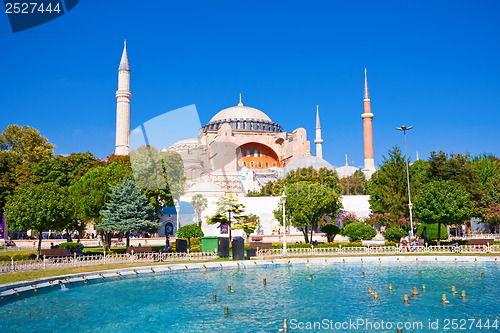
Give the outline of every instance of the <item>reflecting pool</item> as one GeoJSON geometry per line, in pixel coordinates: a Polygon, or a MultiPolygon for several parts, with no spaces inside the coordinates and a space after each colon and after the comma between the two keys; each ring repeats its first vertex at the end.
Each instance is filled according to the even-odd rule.
{"type": "Polygon", "coordinates": [[[109,279],[104,282],[72,283],[64,291],[58,286],[41,289],[18,296],[8,296],[0,301],[1,318],[0,327],[7,332],[248,332],[277,332],[283,328],[283,320],[287,319],[289,332],[396,332],[397,325],[403,325],[403,332],[475,332],[500,331],[500,317],[499,264],[492,263],[456,262],[424,263],[412,262],[328,263],[254,266],[247,263],[246,268],[162,273],[109,279]],[[378,301],[368,292],[368,287],[378,294],[378,301]],[[412,296],[412,287],[418,287],[418,297],[412,296]],[[404,294],[409,296],[408,305],[403,302],[404,294]],[[229,307],[229,316],[224,315],[224,307],[229,307]],[[457,294],[451,294],[452,286],[456,287],[457,294]],[[466,291],[466,298],[461,297],[461,291],[466,291]],[[217,295],[217,303],[213,302],[213,294],[217,295]],[[448,302],[441,302],[444,293],[448,302]],[[393,292],[389,291],[389,284],[393,284],[393,292]],[[234,292],[228,292],[229,284],[234,292]],[[424,283],[427,290],[421,290],[424,283]]]}

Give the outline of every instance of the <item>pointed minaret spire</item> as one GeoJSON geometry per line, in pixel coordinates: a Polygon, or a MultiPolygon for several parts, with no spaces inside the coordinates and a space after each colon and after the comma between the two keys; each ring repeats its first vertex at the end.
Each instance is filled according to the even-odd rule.
{"type": "Polygon", "coordinates": [[[130,70],[126,48],[126,39],[124,42],[124,47],[119,67],[118,82],[118,90],[116,91],[117,105],[116,132],[116,136],[115,155],[129,155],[130,139],[130,102],[131,98],[130,85],[130,70]]]}
{"type": "Polygon", "coordinates": [[[321,137],[321,128],[319,114],[319,106],[317,105],[316,125],[316,138],[314,142],[316,145],[316,155],[317,157],[322,158],[322,145],[323,141],[321,137]]]}
{"type": "Polygon", "coordinates": [[[345,166],[348,166],[348,158],[346,153],[345,158],[345,166]]]}
{"type": "Polygon", "coordinates": [[[124,70],[126,71],[130,71],[129,63],[128,58],[126,47],[126,40],[124,40],[124,47],[120,63],[119,70],[120,71],[124,70]]]}
{"type": "Polygon", "coordinates": [[[239,102],[238,106],[243,106],[241,92],[239,95],[239,102]]]}
{"type": "Polygon", "coordinates": [[[364,95],[363,99],[370,99],[368,86],[367,79],[367,71],[365,67],[365,80],[364,91],[364,95]]]}
{"type": "Polygon", "coordinates": [[[321,129],[319,114],[319,107],[317,104],[317,108],[316,123],[316,129],[321,129]]]}
{"type": "Polygon", "coordinates": [[[417,149],[416,154],[416,159],[418,162],[419,158],[419,154],[417,149]]]}
{"type": "Polygon", "coordinates": [[[363,123],[364,149],[364,163],[365,165],[363,170],[368,179],[372,174],[376,171],[374,162],[373,141],[372,120],[374,116],[371,112],[371,104],[368,87],[366,71],[365,67],[365,80],[363,101],[364,107],[364,111],[362,115],[363,123]]]}

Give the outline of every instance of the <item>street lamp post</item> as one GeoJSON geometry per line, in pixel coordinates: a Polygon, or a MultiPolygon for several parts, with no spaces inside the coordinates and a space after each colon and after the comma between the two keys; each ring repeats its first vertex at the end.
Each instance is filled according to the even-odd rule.
{"type": "Polygon", "coordinates": [[[179,229],[180,225],[180,217],[179,215],[180,211],[180,207],[179,200],[176,200],[175,206],[176,212],[177,223],[176,224],[176,234],[179,229]]]}
{"type": "Polygon", "coordinates": [[[283,210],[283,254],[285,254],[287,253],[286,244],[286,232],[285,215],[285,211],[286,195],[284,190],[283,193],[281,197],[282,206],[283,210]]]}
{"type": "Polygon", "coordinates": [[[413,228],[412,209],[413,205],[411,201],[410,185],[409,174],[409,168],[407,154],[406,132],[407,131],[413,128],[413,126],[406,127],[404,125],[395,129],[398,129],[396,130],[403,131],[404,135],[405,149],[405,155],[407,176],[408,192],[409,200],[408,207],[409,205],[410,221],[410,228],[411,232],[410,237],[413,237],[413,228]]]}

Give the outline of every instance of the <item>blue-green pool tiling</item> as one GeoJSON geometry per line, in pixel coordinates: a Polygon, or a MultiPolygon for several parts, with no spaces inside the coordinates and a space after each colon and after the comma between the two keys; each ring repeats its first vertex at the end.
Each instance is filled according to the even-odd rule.
{"type": "Polygon", "coordinates": [[[389,329],[386,323],[422,322],[422,328],[403,329],[403,332],[479,332],[500,331],[500,328],[469,327],[471,321],[500,325],[500,285],[498,264],[480,262],[372,263],[349,263],[272,265],[234,269],[173,272],[108,279],[104,282],[68,284],[68,291],[60,290],[59,285],[18,296],[7,296],[0,301],[1,316],[0,327],[5,332],[228,332],[278,332],[286,317],[290,332],[396,332],[396,325],[389,329]],[[451,319],[468,320],[466,328],[453,330],[451,319]],[[341,327],[341,323],[370,321],[374,326],[341,327]],[[367,291],[370,287],[380,296],[377,302],[367,291]],[[415,298],[411,296],[413,286],[418,288],[419,296],[415,298]],[[404,294],[409,295],[409,304],[403,304],[404,294]],[[442,294],[446,294],[448,304],[441,301],[442,294]],[[466,299],[459,297],[462,290],[466,290],[466,299]],[[229,316],[224,316],[224,307],[229,307],[229,316]],[[438,329],[428,328],[438,320],[438,329]],[[451,294],[452,285],[456,287],[458,294],[451,294]],[[217,295],[217,303],[212,303],[213,294],[217,295]],[[322,325],[307,329],[316,322],[322,325]],[[232,285],[233,293],[228,292],[228,285],[232,285]],[[394,291],[390,292],[388,286],[392,283],[394,291]],[[426,284],[426,291],[422,291],[422,284],[426,284]],[[450,329],[445,329],[446,318],[450,329]],[[386,326],[380,327],[382,320],[386,326]],[[262,284],[265,277],[267,284],[262,284]]]}

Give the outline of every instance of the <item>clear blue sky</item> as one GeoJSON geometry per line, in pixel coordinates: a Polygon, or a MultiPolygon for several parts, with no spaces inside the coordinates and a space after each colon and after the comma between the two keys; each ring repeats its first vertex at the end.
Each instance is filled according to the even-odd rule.
{"type": "Polygon", "coordinates": [[[132,102],[131,129],[166,111],[195,104],[203,124],[221,109],[236,105],[241,91],[244,104],[262,110],[287,131],[305,126],[310,140],[314,141],[315,107],[319,103],[324,141],[324,158],[334,165],[342,166],[347,153],[351,165],[363,166],[362,127],[364,68],[367,67],[373,114],[375,160],[378,164],[393,145],[403,146],[403,135],[394,128],[403,124],[415,126],[408,136],[409,153],[414,160],[417,149],[421,158],[427,158],[431,150],[479,154],[485,152],[500,156],[498,115],[500,111],[500,19],[500,2],[495,0],[475,1],[220,1],[81,1],[73,10],[54,21],[26,31],[12,34],[6,14],[0,13],[0,84],[1,128],[13,123],[35,127],[55,145],[58,154],[89,151],[102,158],[114,152],[117,74],[124,38],[126,38],[132,73],[132,102]]]}

